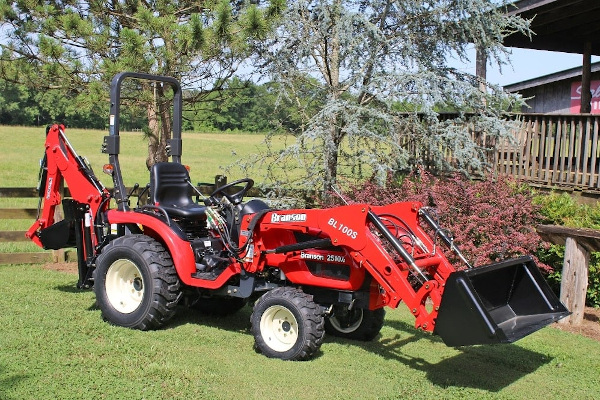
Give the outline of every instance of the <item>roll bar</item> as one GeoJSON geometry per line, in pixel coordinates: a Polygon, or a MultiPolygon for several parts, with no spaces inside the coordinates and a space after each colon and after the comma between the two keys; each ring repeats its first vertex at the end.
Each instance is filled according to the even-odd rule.
{"type": "Polygon", "coordinates": [[[109,161],[113,166],[114,197],[117,203],[117,208],[122,211],[127,211],[129,208],[127,201],[127,195],[121,172],[118,156],[120,152],[120,110],[121,88],[122,82],[128,78],[166,83],[170,85],[174,91],[173,106],[173,115],[172,138],[168,140],[168,150],[173,162],[181,163],[182,146],[181,133],[182,109],[182,92],[180,84],[178,80],[172,77],[141,73],[127,72],[122,72],[114,76],[111,83],[110,92],[110,100],[109,135],[104,137],[102,152],[109,154],[109,161]]]}

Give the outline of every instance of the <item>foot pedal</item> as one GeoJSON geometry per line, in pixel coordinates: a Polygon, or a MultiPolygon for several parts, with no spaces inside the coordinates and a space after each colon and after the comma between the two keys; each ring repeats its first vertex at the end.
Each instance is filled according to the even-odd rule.
{"type": "Polygon", "coordinates": [[[224,271],[222,270],[217,270],[219,271],[212,270],[211,271],[205,272],[197,272],[191,275],[192,278],[200,279],[204,280],[213,281],[217,279],[219,275],[224,271]]]}

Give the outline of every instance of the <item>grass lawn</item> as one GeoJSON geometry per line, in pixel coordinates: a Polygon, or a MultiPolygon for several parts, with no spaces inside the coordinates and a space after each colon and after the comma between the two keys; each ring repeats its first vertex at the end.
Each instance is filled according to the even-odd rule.
{"type": "Polygon", "coordinates": [[[399,310],[388,310],[385,327],[373,342],[363,343],[327,337],[316,359],[304,362],[288,362],[267,358],[252,351],[253,339],[249,331],[250,307],[228,318],[206,317],[184,308],[164,330],[144,332],[111,326],[102,320],[92,292],[75,290],[76,274],[47,270],[39,266],[3,265],[0,270],[0,398],[4,400],[31,399],[238,399],[262,399],[279,398],[302,399],[573,399],[596,399],[600,390],[600,342],[548,327],[511,345],[479,346],[458,349],[448,348],[438,338],[413,330],[413,318],[401,303],[399,310]]]}
{"type": "MultiPolygon", "coordinates": [[[[389,310],[380,336],[368,344],[327,337],[316,358],[306,362],[287,362],[267,358],[252,351],[253,339],[249,329],[250,306],[228,318],[207,317],[183,308],[164,330],[142,332],[112,326],[102,321],[92,292],[76,290],[76,274],[27,265],[0,265],[0,400],[35,399],[269,399],[274,398],[307,399],[487,399],[596,399],[600,390],[600,342],[548,327],[511,345],[479,346],[458,349],[448,348],[436,337],[415,331],[413,318],[403,304],[396,310],[389,310]]],[[[227,166],[256,151],[264,140],[261,135],[185,134],[182,161],[191,167],[192,180],[209,183],[227,166]]],[[[0,141],[4,144],[0,164],[0,187],[35,187],[44,143],[44,128],[0,127],[0,141]]],[[[150,180],[145,165],[145,146],[141,134],[123,132],[121,158],[126,186],[144,185],[150,180]]],[[[86,157],[107,187],[113,183],[100,171],[109,158],[99,150],[106,132],[67,129],[67,136],[79,154],[86,157]]],[[[0,207],[36,207],[37,199],[0,199],[0,207]]],[[[33,221],[24,220],[0,221],[0,230],[25,230],[33,221]]],[[[20,246],[34,246],[29,243],[6,244],[5,252],[24,251],[20,246]]]]}

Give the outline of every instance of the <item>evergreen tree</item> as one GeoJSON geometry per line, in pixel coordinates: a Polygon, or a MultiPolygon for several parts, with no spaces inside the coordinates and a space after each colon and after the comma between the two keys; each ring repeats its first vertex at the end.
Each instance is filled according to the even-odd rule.
{"type": "MultiPolygon", "coordinates": [[[[283,0],[272,0],[262,7],[242,1],[208,0],[193,1],[189,0],[42,0],[38,1],[0,0],[0,21],[2,32],[9,38],[1,45],[0,78],[29,86],[41,91],[59,90],[62,96],[73,100],[79,108],[93,110],[106,103],[109,81],[117,72],[130,71],[172,76],[180,80],[184,87],[194,87],[198,95],[185,99],[189,102],[200,101],[206,94],[220,89],[222,84],[237,70],[253,42],[262,39],[269,28],[269,24],[283,9],[283,0]]],[[[145,94],[122,98],[132,102],[145,111],[148,122],[149,151],[148,166],[166,158],[165,148],[172,121],[168,112],[168,95],[160,84],[153,86],[145,82],[141,84],[145,94]]]]}
{"type": "Polygon", "coordinates": [[[389,172],[410,168],[424,161],[424,156],[437,162],[433,167],[443,169],[451,167],[443,161],[445,152],[451,151],[460,170],[475,170],[484,168],[485,148],[475,143],[462,120],[444,121],[439,115],[439,110],[452,109],[475,114],[471,121],[476,130],[485,132],[488,139],[508,135],[508,129],[501,117],[503,108],[519,101],[503,92],[499,87],[489,86],[485,92],[481,91],[476,77],[448,67],[448,59],[467,60],[467,48],[473,44],[491,59],[501,64],[506,61],[506,50],[502,45],[503,35],[516,31],[528,33],[528,21],[505,15],[495,0],[297,0],[289,4],[277,29],[264,45],[259,60],[269,77],[281,86],[281,98],[297,104],[299,114],[303,119],[296,133],[297,141],[283,152],[271,154],[278,162],[260,165],[286,166],[288,170],[294,164],[305,172],[297,180],[328,193],[340,176],[352,177],[374,173],[382,182],[389,172]],[[309,90],[325,104],[315,112],[305,105],[302,94],[309,90]]]}

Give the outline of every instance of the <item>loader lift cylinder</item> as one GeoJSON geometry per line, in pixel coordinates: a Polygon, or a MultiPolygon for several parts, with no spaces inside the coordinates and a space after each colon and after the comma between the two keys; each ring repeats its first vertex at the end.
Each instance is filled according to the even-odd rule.
{"type": "Polygon", "coordinates": [[[423,282],[430,280],[423,272],[415,263],[415,261],[411,255],[402,245],[399,241],[387,228],[381,220],[373,211],[369,210],[367,216],[368,221],[372,223],[373,225],[379,232],[393,247],[399,254],[403,259],[423,280],[423,282]]]}
{"type": "Polygon", "coordinates": [[[419,211],[419,216],[423,217],[424,219],[430,226],[434,231],[434,241],[435,237],[439,236],[449,249],[455,253],[468,268],[474,268],[454,243],[452,237],[448,236],[445,230],[441,228],[437,222],[427,210],[426,208],[421,208],[419,211]]]}

